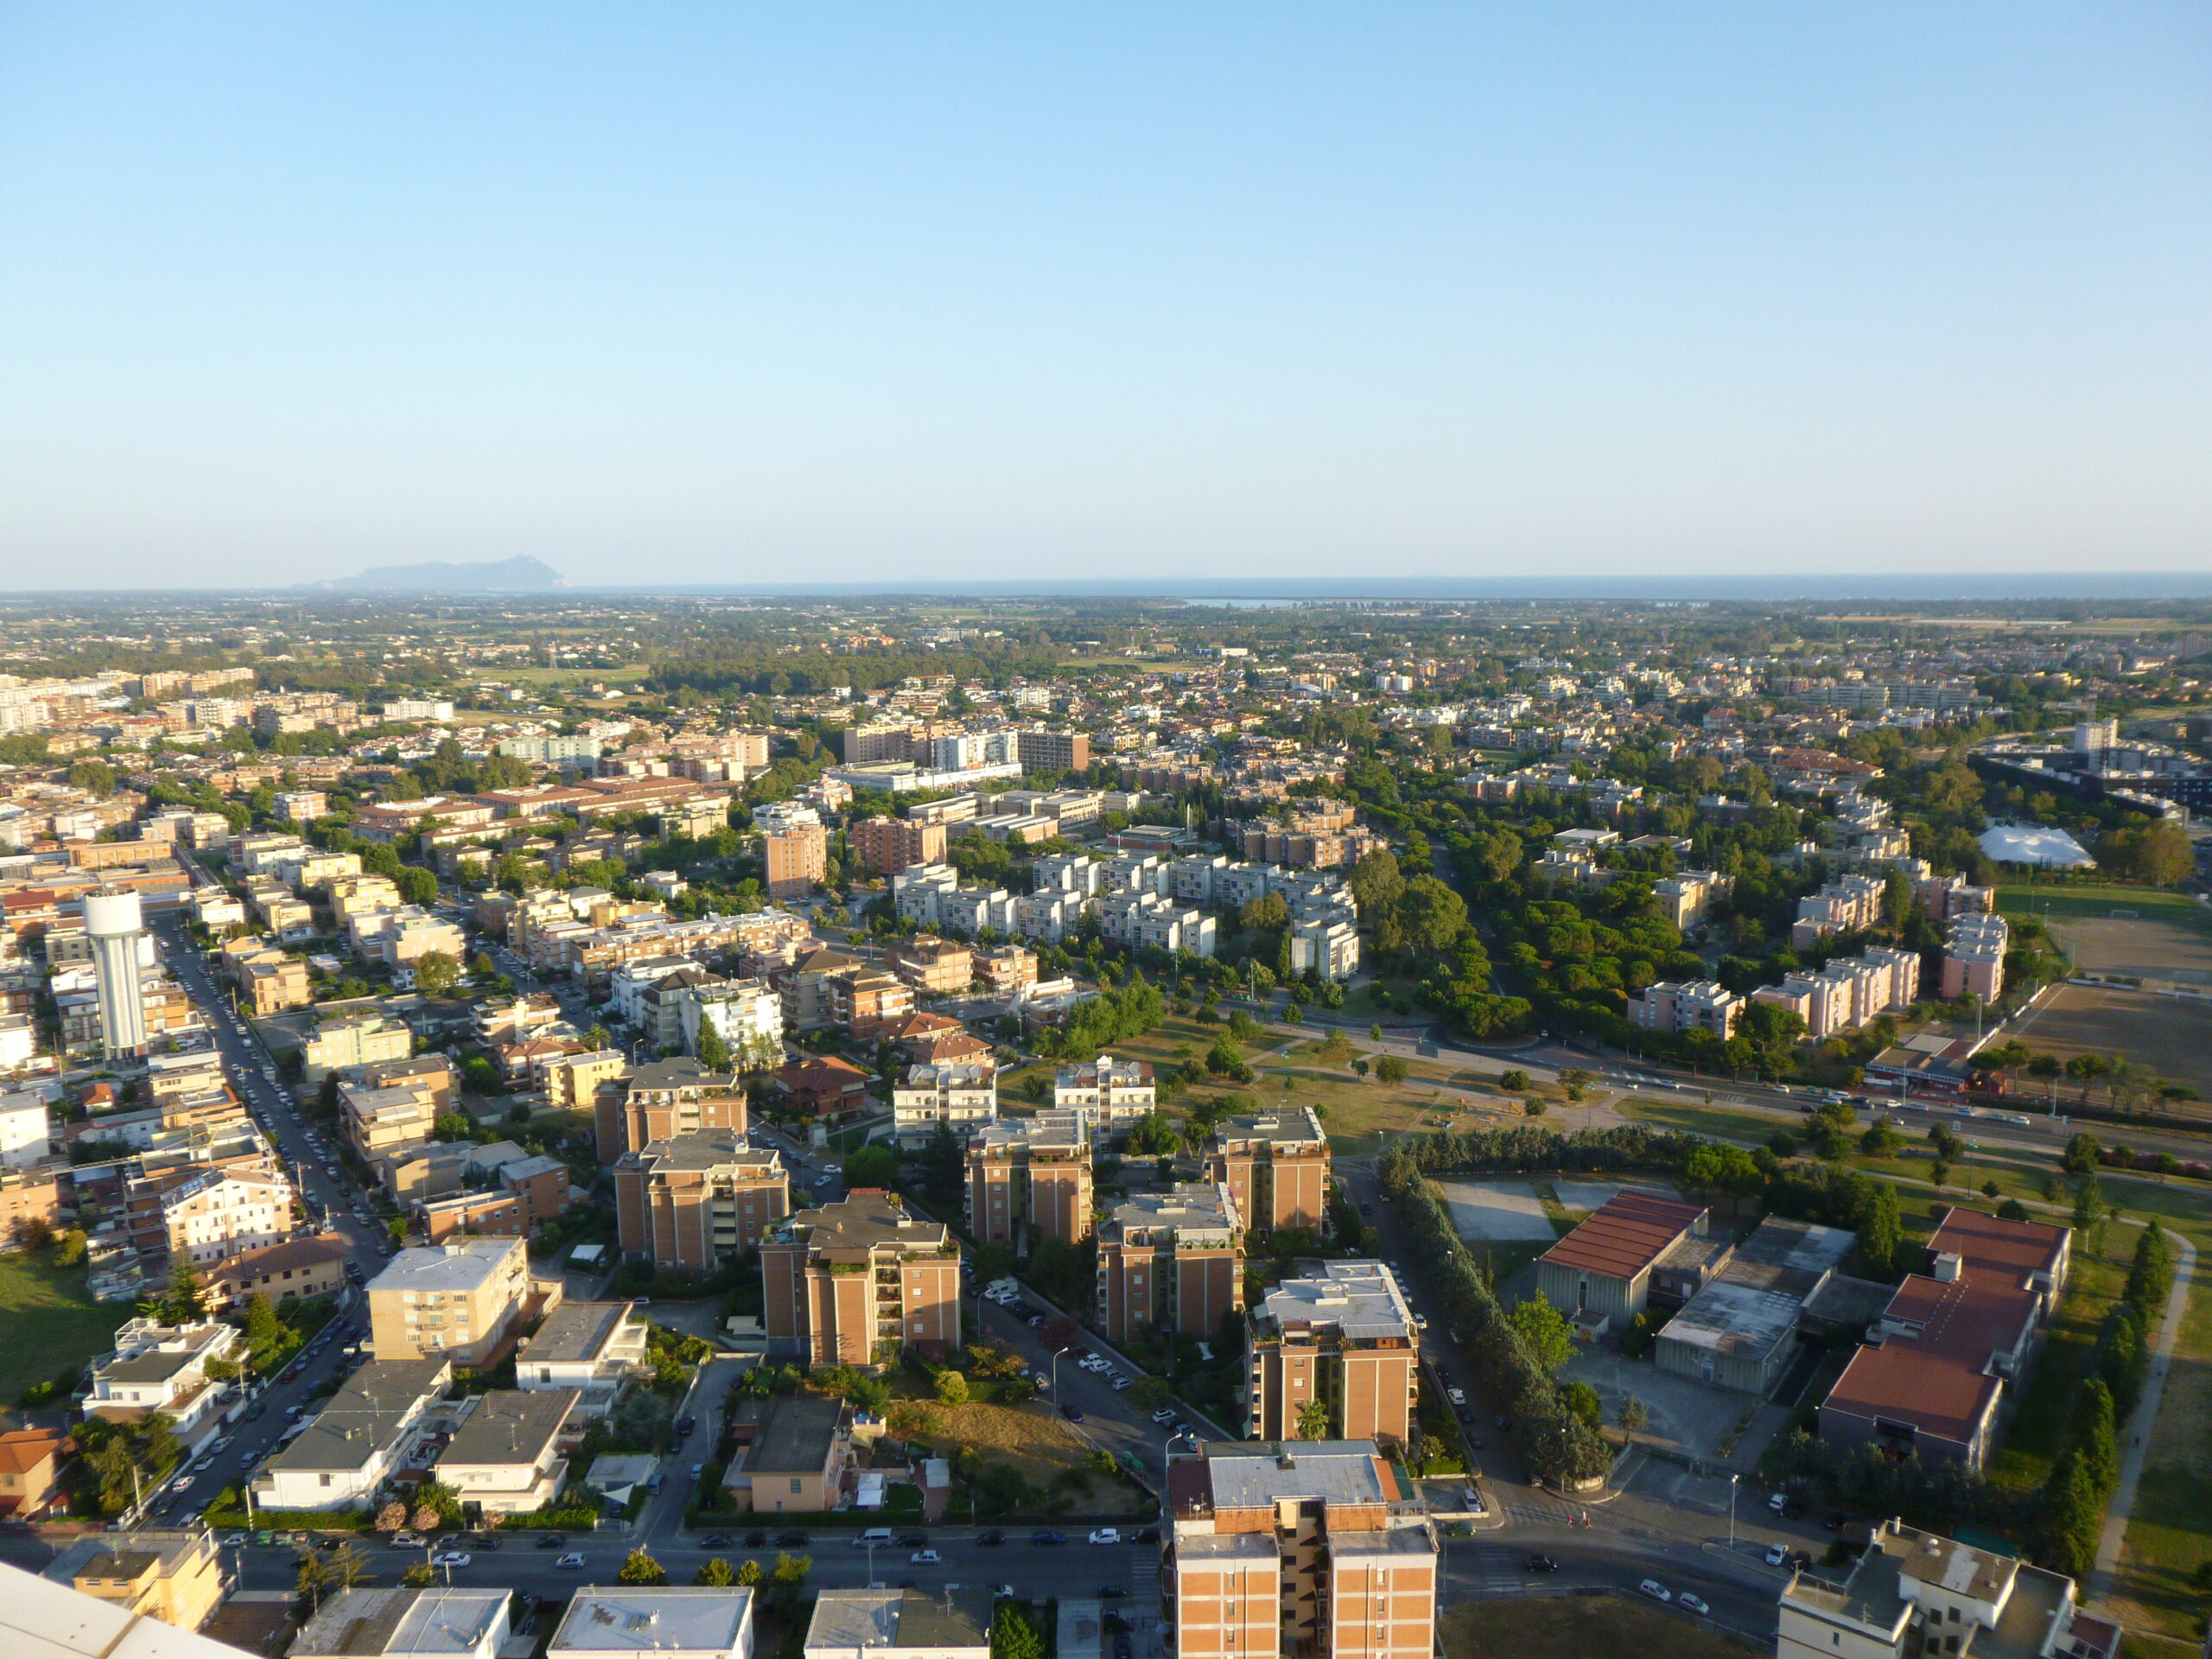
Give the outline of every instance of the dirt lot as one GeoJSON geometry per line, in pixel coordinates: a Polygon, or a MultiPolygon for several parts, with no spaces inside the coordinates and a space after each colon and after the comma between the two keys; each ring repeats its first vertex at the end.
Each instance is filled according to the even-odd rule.
{"type": "Polygon", "coordinates": [[[2212,988],[2212,911],[2180,894],[2115,887],[2043,890],[2009,887],[2000,890],[1999,906],[2011,914],[2034,914],[2044,918],[2054,936],[2072,951],[2077,969],[2090,973],[2115,975],[2212,988]]]}
{"type": "MultiPolygon", "coordinates": [[[[2164,1077],[2194,1086],[2201,1095],[2212,1099],[2212,1002],[2120,988],[2068,985],[2058,988],[2036,1012],[2015,1026],[2012,1034],[2032,1048],[2067,1058],[2086,1052],[2120,1056],[2154,1066],[2164,1077]]],[[[2062,1101],[2067,1095],[2068,1084],[2059,1084],[2062,1101]]],[[[2030,1079],[2023,1084],[2032,1092],[2035,1084],[2030,1079]]]]}

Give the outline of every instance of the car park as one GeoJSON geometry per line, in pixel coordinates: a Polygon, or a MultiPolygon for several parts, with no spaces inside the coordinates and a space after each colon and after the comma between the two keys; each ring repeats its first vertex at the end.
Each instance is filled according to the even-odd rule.
{"type": "Polygon", "coordinates": [[[1649,1598],[1663,1604],[1671,1604],[1674,1599],[1671,1592],[1655,1580],[1644,1579],[1638,1586],[1639,1592],[1649,1598]]]}

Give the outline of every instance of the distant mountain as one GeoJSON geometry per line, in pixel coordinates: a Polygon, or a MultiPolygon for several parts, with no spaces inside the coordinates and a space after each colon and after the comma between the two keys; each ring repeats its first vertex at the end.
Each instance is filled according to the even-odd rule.
{"type": "Polygon", "coordinates": [[[372,568],[352,577],[301,584],[302,588],[341,593],[446,594],[545,591],[566,588],[566,578],[536,557],[522,556],[502,561],[467,563],[437,562],[410,565],[372,568]]]}

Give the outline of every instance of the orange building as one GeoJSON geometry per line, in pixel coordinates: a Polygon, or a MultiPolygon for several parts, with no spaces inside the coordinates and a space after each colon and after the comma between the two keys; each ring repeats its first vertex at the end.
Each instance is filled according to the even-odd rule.
{"type": "Polygon", "coordinates": [[[1281,1281],[1254,1311],[1247,1334],[1247,1436],[1257,1440],[1300,1439],[1313,1402],[1325,1409],[1331,1434],[1408,1445],[1417,1425],[1417,1345],[1412,1314],[1392,1272],[1383,1262],[1337,1261],[1324,1264],[1318,1276],[1281,1281]]]}
{"type": "Polygon", "coordinates": [[[771,899],[804,897],[823,880],[826,874],[827,836],[823,827],[817,823],[791,825],[769,831],[766,836],[766,891],[771,899]]]}
{"type": "Polygon", "coordinates": [[[894,874],[914,866],[943,862],[945,857],[947,836],[944,824],[895,818],[868,818],[853,825],[849,833],[855,850],[869,870],[882,874],[894,874]]]}
{"type": "Polygon", "coordinates": [[[1126,1342],[1150,1325],[1205,1340],[1217,1336],[1224,1316],[1243,1311],[1242,1224],[1235,1199],[1221,1184],[1186,1183],[1161,1194],[1141,1194],[1115,1208],[1101,1229],[1097,1253],[1097,1323],[1110,1341],[1126,1342]]]}
{"type": "Polygon", "coordinates": [[[1230,1117],[1217,1128],[1207,1168],[1207,1179],[1227,1185],[1250,1230],[1257,1234],[1296,1228],[1320,1231],[1325,1224],[1331,1163],[1329,1143],[1313,1109],[1301,1107],[1230,1117]]]}
{"type": "Polygon", "coordinates": [[[908,1345],[930,1357],[943,1357],[962,1343],[958,1250],[944,1224],[910,1218],[896,1194],[865,1187],[833,1204],[795,1213],[760,1246],[770,1354],[810,1363],[873,1366],[893,1362],[908,1345]]]}
{"type": "Polygon", "coordinates": [[[1077,1112],[1046,1112],[1032,1117],[1008,1119],[983,1127],[968,1141],[965,1206],[969,1232],[976,1243],[999,1243],[1019,1249],[1048,1239],[1072,1245],[1090,1237],[1093,1230],[1092,1153],[1089,1134],[1077,1112]]]}

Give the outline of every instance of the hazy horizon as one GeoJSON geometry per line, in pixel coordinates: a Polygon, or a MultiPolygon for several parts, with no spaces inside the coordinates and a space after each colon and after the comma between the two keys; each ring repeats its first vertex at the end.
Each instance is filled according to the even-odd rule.
{"type": "Polygon", "coordinates": [[[0,18],[0,322],[13,394],[0,404],[0,590],[276,587],[418,562],[541,557],[578,588],[1056,582],[1811,582],[2212,571],[2212,20],[2200,7],[1872,9],[1852,13],[1280,8],[1070,15],[993,10],[407,12],[346,4],[315,10],[18,9],[0,18]]]}

